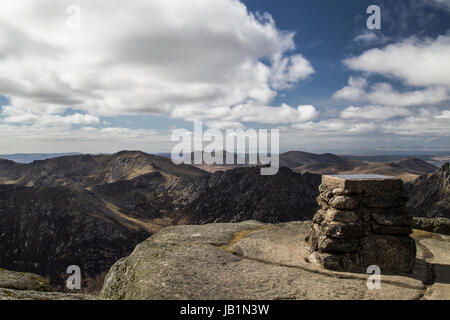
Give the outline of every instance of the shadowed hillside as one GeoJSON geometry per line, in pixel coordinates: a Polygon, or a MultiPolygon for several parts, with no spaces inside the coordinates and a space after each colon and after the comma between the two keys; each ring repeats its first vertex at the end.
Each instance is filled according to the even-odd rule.
{"type": "Polygon", "coordinates": [[[204,177],[195,185],[186,184],[189,189],[195,190],[196,195],[182,211],[186,218],[185,222],[199,224],[215,222],[236,222],[248,220],[256,220],[264,222],[282,222],[294,220],[303,220],[310,219],[318,208],[316,201],[318,194],[318,189],[321,179],[319,175],[296,173],[287,168],[281,168],[278,174],[274,176],[260,176],[260,168],[254,167],[252,168],[238,168],[223,172],[217,172],[213,175],[204,177]]]}
{"type": "Polygon", "coordinates": [[[414,215],[420,217],[434,218],[439,217],[450,218],[450,165],[448,162],[438,171],[432,174],[422,176],[410,184],[407,185],[407,188],[410,192],[410,199],[407,205],[414,215]]]}
{"type": "Polygon", "coordinates": [[[109,266],[119,258],[130,253],[138,243],[147,238],[151,234],[140,224],[117,214],[95,198],[85,192],[61,187],[36,187],[32,188],[12,185],[0,185],[0,267],[20,271],[34,272],[45,276],[49,276],[53,282],[62,285],[63,279],[67,278],[66,271],[67,267],[74,264],[80,266],[85,277],[93,277],[108,270],[109,266]]]}

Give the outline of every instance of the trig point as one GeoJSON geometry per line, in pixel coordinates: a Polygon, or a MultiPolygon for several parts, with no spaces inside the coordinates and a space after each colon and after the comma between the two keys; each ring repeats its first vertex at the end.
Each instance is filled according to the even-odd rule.
{"type": "Polygon", "coordinates": [[[416,248],[415,241],[408,236],[412,233],[412,217],[405,211],[405,205],[408,198],[401,180],[393,177],[377,175],[366,175],[326,175],[322,177],[322,183],[319,188],[320,194],[317,200],[320,208],[314,217],[309,239],[309,249],[311,253],[308,259],[311,263],[319,264],[324,268],[337,271],[366,272],[367,268],[372,265],[378,266],[382,273],[411,273],[413,269],[416,255],[416,248]]]}

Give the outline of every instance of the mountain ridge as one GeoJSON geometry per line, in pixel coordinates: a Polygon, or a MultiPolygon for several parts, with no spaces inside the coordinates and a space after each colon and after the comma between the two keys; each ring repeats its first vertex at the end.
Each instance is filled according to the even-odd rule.
{"type": "Polygon", "coordinates": [[[5,184],[15,184],[27,186],[65,186],[69,185],[87,187],[95,185],[114,182],[122,180],[128,180],[143,174],[158,171],[174,177],[187,176],[191,177],[208,174],[200,169],[186,165],[174,165],[170,159],[160,156],[156,156],[139,151],[122,151],[112,155],[80,155],[66,156],[42,160],[36,160],[29,164],[20,164],[7,160],[0,160],[0,183],[5,184]]]}

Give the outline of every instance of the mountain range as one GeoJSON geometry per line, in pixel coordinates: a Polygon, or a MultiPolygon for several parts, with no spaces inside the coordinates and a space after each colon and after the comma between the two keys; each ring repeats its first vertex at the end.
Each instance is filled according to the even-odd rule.
{"type": "MultiPolygon", "coordinates": [[[[404,158],[394,161],[370,161],[360,160],[356,158],[340,156],[328,153],[322,154],[316,154],[298,151],[292,151],[279,154],[279,163],[280,167],[286,167],[298,172],[306,172],[318,174],[352,174],[356,173],[375,174],[379,174],[393,176],[400,178],[406,181],[410,181],[421,175],[435,172],[438,168],[434,165],[415,157],[404,158]]],[[[233,168],[245,166],[246,165],[212,165],[202,164],[196,166],[207,171],[213,172],[221,170],[228,170],[233,168]]],[[[234,155],[234,159],[240,158],[243,163],[248,163],[248,155],[244,156],[238,156],[234,155]]]]}
{"type": "Polygon", "coordinates": [[[448,165],[440,169],[418,159],[407,159],[390,163],[370,163],[329,154],[317,155],[300,152],[289,152],[280,156],[281,168],[276,176],[261,176],[259,167],[241,166],[209,173],[194,166],[173,164],[170,158],[148,154],[137,151],[125,151],[110,155],[75,155],[35,161],[28,164],[21,164],[8,160],[0,160],[0,267],[12,270],[31,272],[48,276],[54,284],[62,286],[68,265],[80,265],[86,279],[92,279],[106,272],[115,261],[131,252],[137,244],[167,226],[182,224],[201,224],[215,222],[237,222],[247,220],[256,220],[273,223],[311,219],[318,208],[316,199],[321,178],[320,173],[344,173],[362,170],[385,174],[423,175],[413,183],[407,185],[411,195],[410,208],[417,216],[449,216],[448,165]]]}

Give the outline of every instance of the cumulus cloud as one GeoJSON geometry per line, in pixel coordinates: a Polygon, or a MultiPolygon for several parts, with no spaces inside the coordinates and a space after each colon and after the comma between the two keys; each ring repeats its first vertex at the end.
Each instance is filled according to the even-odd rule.
{"type": "MultiPolygon", "coordinates": [[[[357,56],[344,60],[344,64],[351,70],[360,74],[349,77],[348,84],[334,93],[333,99],[353,103],[342,110],[334,110],[332,118],[292,124],[289,133],[290,137],[301,136],[305,144],[313,145],[319,139],[333,149],[333,144],[347,145],[350,149],[357,145],[367,147],[369,140],[371,146],[376,142],[383,146],[387,144],[399,145],[406,141],[417,145],[438,137],[450,137],[450,111],[448,105],[450,98],[450,35],[445,35],[430,39],[409,38],[380,48],[368,50],[357,56]]],[[[376,34],[365,32],[353,40],[362,44],[380,44],[376,34]]]]}
{"type": "Polygon", "coordinates": [[[363,45],[375,45],[385,44],[390,41],[390,37],[386,36],[380,32],[374,31],[364,31],[355,37],[353,40],[354,41],[363,45]]]}
{"type": "Polygon", "coordinates": [[[419,136],[423,137],[432,136],[450,136],[450,118],[447,113],[442,113],[435,109],[422,109],[406,116],[394,117],[386,117],[378,116],[379,114],[375,109],[369,110],[373,113],[373,117],[367,116],[355,116],[355,109],[351,109],[341,118],[323,120],[316,122],[310,122],[293,124],[292,128],[301,131],[302,137],[307,136],[325,137],[340,136],[344,137],[355,138],[355,134],[389,134],[399,140],[401,136],[419,136]]]}
{"type": "Polygon", "coordinates": [[[286,104],[279,106],[271,106],[259,105],[252,103],[235,105],[234,107],[218,107],[206,109],[200,109],[195,106],[184,106],[176,107],[171,114],[173,118],[182,118],[190,121],[207,119],[211,124],[213,119],[220,119],[220,123],[225,123],[250,122],[268,124],[286,124],[310,121],[318,118],[320,114],[313,105],[301,105],[296,108],[290,106],[286,104]]]}
{"type": "Polygon", "coordinates": [[[385,82],[375,83],[369,86],[367,80],[363,78],[359,78],[349,77],[348,85],[334,93],[333,98],[341,100],[354,101],[364,101],[376,104],[402,106],[400,107],[423,105],[441,103],[449,99],[449,89],[442,87],[431,87],[427,88],[401,92],[393,88],[390,84],[385,82]]]}
{"type": "Polygon", "coordinates": [[[442,7],[448,9],[446,10],[450,10],[450,0],[433,0],[436,4],[442,7]]]}
{"type": "MultiPolygon", "coordinates": [[[[0,2],[0,93],[10,98],[12,108],[19,108],[28,122],[51,123],[58,120],[74,123],[95,123],[99,117],[132,114],[166,115],[183,119],[201,114],[223,116],[226,111],[232,119],[234,107],[246,104],[268,106],[279,90],[290,87],[315,72],[308,60],[295,50],[294,33],[279,30],[270,15],[254,15],[248,12],[246,6],[237,0],[165,0],[121,2],[80,0],[76,2],[81,10],[81,27],[78,31],[67,28],[67,9],[72,1],[30,0],[0,2]],[[81,111],[85,115],[61,116],[69,109],[81,111]]],[[[306,113],[293,108],[282,107],[279,111],[294,114],[293,121],[302,121],[306,113]]],[[[268,117],[247,116],[254,120],[272,118],[268,117]]],[[[20,119],[6,115],[11,123],[20,119]]],[[[274,115],[277,110],[261,109],[274,115]]]]}
{"type": "MultiPolygon", "coordinates": [[[[361,76],[350,76],[347,85],[334,93],[333,98],[337,100],[352,102],[353,104],[339,112],[339,118],[296,124],[292,125],[292,129],[301,130],[303,134],[314,134],[328,138],[334,133],[334,139],[339,136],[343,142],[346,138],[353,139],[359,135],[378,137],[388,136],[398,142],[392,142],[398,145],[402,139],[414,140],[430,137],[441,137],[450,136],[450,111],[446,110],[450,99],[450,36],[446,35],[431,39],[422,40],[411,38],[376,49],[367,50],[360,55],[344,60],[344,64],[351,70],[360,72],[361,76]],[[384,77],[386,81],[380,81],[380,76],[384,77]]],[[[376,41],[375,36],[365,34],[360,37],[360,41],[376,41]]]]}
{"type": "MultiPolygon", "coordinates": [[[[353,76],[349,78],[348,85],[334,93],[333,98],[337,100],[347,101],[364,106],[350,106],[340,112],[340,120],[346,120],[350,128],[363,128],[380,133],[389,133],[400,135],[420,134],[425,135],[434,134],[444,136],[448,134],[448,129],[444,127],[449,125],[446,111],[441,110],[448,105],[450,98],[450,36],[439,36],[435,39],[407,39],[381,48],[368,50],[357,56],[344,60],[344,64],[351,69],[363,73],[360,77],[353,76]],[[399,84],[396,89],[390,82],[369,82],[371,74],[384,76],[388,80],[394,80],[399,84]]],[[[323,122],[319,128],[335,125],[335,123],[323,122]]],[[[341,129],[345,132],[350,132],[348,127],[341,129]]]]}
{"type": "Polygon", "coordinates": [[[63,124],[50,126],[37,123],[26,125],[21,125],[5,123],[0,123],[0,149],[7,150],[11,153],[30,152],[42,153],[43,152],[57,152],[78,151],[95,153],[104,152],[110,152],[113,150],[148,150],[150,146],[156,149],[165,150],[170,143],[170,136],[158,134],[155,130],[147,129],[134,129],[119,127],[114,127],[98,128],[87,126],[83,126],[77,130],[74,130],[69,126],[63,124]]]}
{"type": "Polygon", "coordinates": [[[376,34],[373,32],[365,32],[361,34],[357,36],[356,36],[354,40],[357,41],[370,42],[375,41],[378,39],[376,34]]]}
{"type": "Polygon", "coordinates": [[[237,120],[245,122],[253,122],[270,124],[273,123],[283,124],[296,123],[314,120],[318,118],[319,113],[313,105],[301,105],[296,108],[293,108],[286,104],[282,104],[281,106],[275,107],[252,105],[240,105],[233,108],[230,115],[224,119],[237,120]]]}
{"type": "Polygon", "coordinates": [[[432,86],[440,86],[450,88],[450,35],[443,35],[433,39],[426,39],[424,42],[418,39],[412,38],[381,48],[372,49],[365,52],[360,56],[349,58],[344,61],[345,65],[354,70],[391,77],[402,80],[407,84],[413,86],[427,87],[432,86]]]}
{"type": "Polygon", "coordinates": [[[209,128],[221,130],[230,129],[243,129],[244,127],[243,123],[231,121],[226,121],[214,120],[212,121],[208,121],[206,122],[206,126],[209,128]]]}
{"type": "Polygon", "coordinates": [[[69,115],[63,115],[65,116],[50,114],[34,113],[21,109],[16,108],[9,106],[4,106],[2,111],[3,121],[6,123],[29,124],[54,125],[93,125],[100,124],[100,118],[87,114],[83,114],[77,113],[69,115]]]}
{"type": "Polygon", "coordinates": [[[341,111],[341,118],[346,119],[379,119],[383,120],[398,117],[403,117],[411,115],[412,113],[409,109],[400,107],[378,106],[367,106],[361,107],[351,106],[341,111]]]}
{"type": "Polygon", "coordinates": [[[354,77],[350,76],[348,81],[348,85],[334,93],[333,98],[335,99],[339,99],[353,101],[361,100],[365,99],[366,94],[365,89],[367,85],[367,80],[362,77],[354,77]]]}
{"type": "Polygon", "coordinates": [[[450,110],[444,110],[440,115],[436,116],[436,119],[450,119],[450,110]]]}

